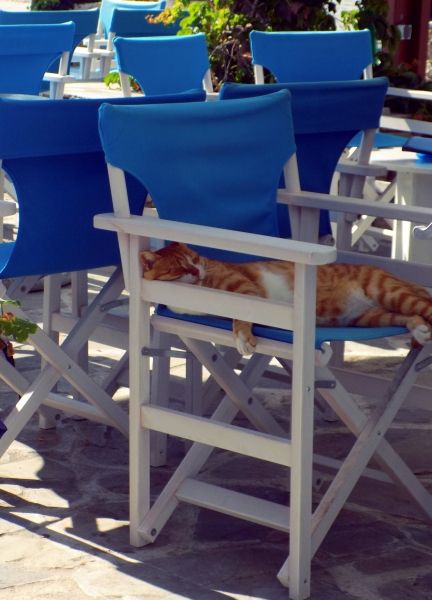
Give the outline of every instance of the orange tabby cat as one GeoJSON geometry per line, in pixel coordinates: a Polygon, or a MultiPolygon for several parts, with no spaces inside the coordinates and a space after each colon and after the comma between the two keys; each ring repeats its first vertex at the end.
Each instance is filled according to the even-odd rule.
{"type": "MultiPolygon", "coordinates": [[[[423,344],[430,340],[432,329],[432,299],[424,288],[401,280],[379,268],[365,265],[330,264],[317,267],[317,326],[361,326],[368,327],[396,325],[407,327],[416,342],[423,344]]],[[[291,302],[293,297],[294,264],[287,261],[260,261],[234,264],[203,258],[184,244],[173,243],[156,252],[144,251],[140,254],[144,278],[151,280],[177,280],[207,287],[283,301],[291,302]]],[[[233,334],[240,354],[251,354],[255,349],[256,339],[252,333],[252,323],[233,320],[233,334]]]]}

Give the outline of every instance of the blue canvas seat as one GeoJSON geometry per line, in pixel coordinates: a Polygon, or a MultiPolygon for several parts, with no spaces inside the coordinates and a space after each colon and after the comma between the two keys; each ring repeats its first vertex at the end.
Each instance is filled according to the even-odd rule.
{"type": "MultiPolygon", "coordinates": [[[[93,228],[93,216],[102,210],[109,210],[111,203],[108,176],[98,134],[98,109],[103,100],[26,100],[5,97],[0,99],[0,123],[3,133],[0,142],[0,154],[3,168],[16,188],[19,211],[19,225],[16,241],[0,244],[0,279],[59,274],[65,272],[80,273],[105,266],[119,267],[120,259],[116,237],[93,228]]],[[[46,365],[32,383],[5,361],[0,361],[0,377],[19,394],[20,399],[5,420],[7,429],[0,441],[0,455],[4,453],[34,413],[42,405],[113,425],[126,435],[128,430],[126,413],[115,404],[104,386],[97,385],[76,360],[102,318],[101,304],[117,300],[123,289],[121,272],[118,268],[83,315],[79,314],[69,329],[58,329],[51,319],[53,315],[45,317],[46,331],[39,330],[28,340],[43,357],[46,365]],[[51,391],[62,376],[86,402],[70,398],[51,391]],[[61,347],[55,342],[59,331],[69,333],[61,347]]],[[[113,103],[137,105],[152,102],[189,102],[202,100],[204,95],[200,92],[162,98],[112,99],[113,103]]],[[[129,178],[128,187],[135,212],[142,213],[147,191],[134,178],[129,178]]],[[[11,297],[1,283],[1,298],[11,297]]],[[[12,307],[11,311],[25,317],[25,313],[18,307],[12,307]]],[[[53,301],[48,297],[45,314],[53,301]]]]}
{"type": "Polygon", "coordinates": [[[201,33],[192,35],[182,36],[175,35],[150,37],[134,37],[130,38],[116,37],[114,43],[122,88],[123,94],[127,96],[131,94],[129,76],[133,77],[146,95],[176,93],[190,89],[204,89],[208,92],[212,92],[212,86],[208,53],[205,35],[201,33]]]}
{"type": "MultiPolygon", "coordinates": [[[[348,340],[352,331],[342,328],[335,333],[315,328],[315,266],[335,260],[336,249],[307,242],[318,230],[318,206],[340,202],[343,210],[350,210],[350,198],[335,198],[319,192],[300,192],[298,166],[305,160],[303,135],[311,134],[327,117],[342,151],[349,131],[340,134],[336,124],[344,96],[350,113],[354,89],[361,107],[374,106],[378,121],[387,84],[381,80],[326,84],[295,84],[269,94],[191,106],[101,107],[100,133],[110,173],[115,213],[95,217],[96,226],[118,232],[130,298],[131,454],[130,470],[131,542],[139,546],[155,540],[180,501],[211,509],[289,533],[289,555],[278,575],[281,582],[289,588],[290,599],[302,600],[310,595],[310,561],[373,454],[393,480],[402,485],[428,515],[432,515],[431,497],[382,436],[402,401],[399,392],[388,401],[392,409],[379,407],[370,418],[363,414],[331,371],[328,363],[331,353],[325,340],[335,335],[348,340]],[[138,252],[148,244],[148,238],[183,242],[199,248],[200,253],[243,261],[246,255],[294,261],[295,267],[294,305],[172,281],[150,281],[143,279],[138,252]],[[157,357],[162,354],[153,333],[177,335],[185,346],[206,368],[226,395],[209,410],[210,417],[185,414],[173,408],[154,406],[163,390],[150,383],[150,356],[157,357]],[[202,469],[214,447],[290,468],[290,507],[218,486],[202,469]],[[348,462],[343,462],[327,492],[312,512],[312,462],[325,460],[313,453],[313,406],[315,386],[357,437],[348,462]],[[253,389],[270,357],[276,356],[292,375],[289,433],[262,405],[253,389]],[[150,430],[193,440],[190,450],[153,503],[149,467],[150,430]],[[238,360],[224,349],[234,346],[230,322],[230,318],[252,320],[259,336],[255,356],[237,373],[238,360]],[[128,214],[128,201],[124,181],[125,173],[133,174],[151,193],[159,218],[128,214]],[[295,241],[280,237],[276,196],[293,208],[295,241]],[[253,429],[232,423],[239,410],[250,422],[253,429]],[[282,169],[286,190],[277,192],[282,169]],[[153,303],[160,305],[155,315],[150,311],[153,303]],[[191,316],[182,311],[208,313],[191,316]],[[327,109],[335,101],[334,115],[327,109]],[[175,312],[164,307],[175,303],[175,312]]],[[[321,142],[322,161],[315,160],[316,177],[331,167],[324,155],[337,156],[331,138],[318,129],[316,147],[321,142]]],[[[413,378],[412,359],[423,359],[430,348],[412,353],[405,368],[413,378]]],[[[416,209],[416,219],[427,220],[427,211],[416,209]]],[[[377,330],[356,332],[352,335],[376,336],[377,330]]],[[[364,201],[369,211],[377,209],[375,203],[364,201]]],[[[380,330],[382,335],[401,331],[380,330]]],[[[409,214],[400,210],[399,219],[409,214]]]]}

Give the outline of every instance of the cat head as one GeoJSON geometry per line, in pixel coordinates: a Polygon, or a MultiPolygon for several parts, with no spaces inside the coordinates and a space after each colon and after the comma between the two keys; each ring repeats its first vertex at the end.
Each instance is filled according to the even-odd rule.
{"type": "Polygon", "coordinates": [[[203,276],[203,268],[201,264],[199,255],[184,244],[180,243],[174,242],[155,252],[145,250],[140,253],[140,259],[143,269],[143,275],[145,279],[152,280],[163,280],[167,281],[178,280],[188,283],[197,283],[203,276]]]}

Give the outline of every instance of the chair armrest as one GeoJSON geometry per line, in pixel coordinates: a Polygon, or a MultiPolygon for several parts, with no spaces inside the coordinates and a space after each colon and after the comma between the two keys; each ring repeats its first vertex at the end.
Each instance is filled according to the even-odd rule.
{"type": "Polygon", "coordinates": [[[363,176],[382,177],[387,175],[388,169],[379,165],[365,164],[358,164],[353,161],[346,161],[342,160],[338,162],[336,167],[336,171],[346,174],[356,175],[363,176]]]}
{"type": "Polygon", "coordinates": [[[74,81],[76,81],[76,78],[70,75],[62,75],[58,73],[48,72],[44,74],[44,81],[53,82],[62,82],[66,83],[74,81]]]}
{"type": "MultiPolygon", "coordinates": [[[[115,231],[119,234],[119,238],[129,237],[130,251],[135,253],[130,266],[128,256],[123,266],[126,277],[126,284],[132,296],[137,293],[148,303],[175,304],[176,310],[197,311],[202,313],[204,306],[206,314],[238,319],[247,319],[252,322],[275,327],[283,327],[294,331],[294,340],[298,332],[300,340],[306,326],[308,327],[309,343],[312,350],[315,316],[316,275],[315,266],[332,262],[336,259],[336,248],[248,233],[160,219],[156,217],[137,216],[117,217],[113,214],[103,214],[94,216],[94,225],[99,228],[115,231]],[[251,295],[245,295],[203,286],[195,286],[179,281],[149,281],[137,275],[142,271],[138,261],[138,250],[140,246],[140,236],[200,245],[249,254],[265,256],[275,259],[294,261],[296,269],[294,299],[294,303],[289,303],[251,295]]],[[[311,349],[311,361],[314,355],[311,349]]]]}
{"type": "Polygon", "coordinates": [[[423,135],[432,136],[432,123],[413,119],[407,119],[403,117],[399,117],[384,115],[380,119],[380,128],[388,130],[410,134],[423,135]]]}
{"type": "Polygon", "coordinates": [[[114,54],[114,51],[105,49],[94,48],[92,50],[86,47],[77,47],[73,53],[73,57],[81,57],[90,56],[95,58],[99,57],[104,58],[113,58],[114,54]]]}
{"type": "Polygon", "coordinates": [[[94,227],[117,232],[123,234],[175,241],[248,254],[264,256],[272,259],[287,260],[308,265],[318,265],[333,262],[336,258],[336,249],[332,247],[256,234],[241,232],[224,229],[160,219],[152,216],[143,216],[117,217],[112,213],[96,215],[94,219],[94,227]]]}
{"type": "Polygon", "coordinates": [[[0,201],[0,217],[12,216],[12,215],[16,214],[17,210],[17,208],[15,202],[4,201],[0,201]]]}
{"type": "Polygon", "coordinates": [[[293,193],[283,190],[278,190],[278,202],[289,205],[307,208],[324,209],[352,214],[360,214],[407,221],[424,224],[430,223],[432,219],[432,209],[427,207],[386,204],[370,200],[309,192],[297,192],[293,193]]]}
{"type": "Polygon", "coordinates": [[[387,95],[389,96],[406,98],[422,100],[427,100],[432,101],[432,92],[425,90],[417,90],[401,88],[393,87],[389,87],[387,91],[387,95]]]}
{"type": "Polygon", "coordinates": [[[414,227],[413,230],[413,234],[416,239],[426,240],[427,239],[432,239],[432,222],[427,225],[423,225],[414,227]]]}

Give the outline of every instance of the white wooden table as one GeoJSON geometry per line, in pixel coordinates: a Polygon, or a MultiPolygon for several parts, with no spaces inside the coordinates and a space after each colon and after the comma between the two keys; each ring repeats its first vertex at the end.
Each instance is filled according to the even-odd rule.
{"type": "MultiPolygon", "coordinates": [[[[421,160],[416,153],[403,151],[400,147],[373,151],[371,158],[371,163],[385,167],[389,170],[396,172],[396,203],[406,205],[430,207],[432,220],[432,161],[421,160]]],[[[392,258],[431,264],[432,259],[431,242],[423,239],[415,239],[412,233],[413,226],[410,222],[394,221],[394,235],[392,249],[392,258]]]]}

